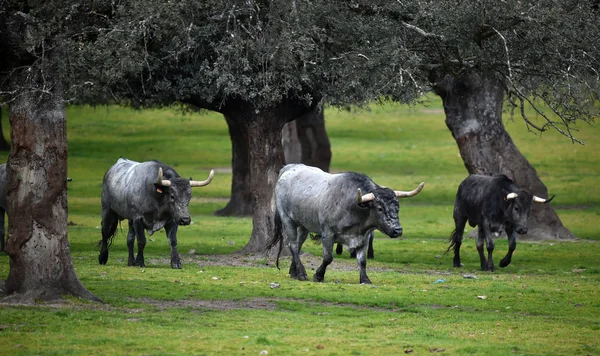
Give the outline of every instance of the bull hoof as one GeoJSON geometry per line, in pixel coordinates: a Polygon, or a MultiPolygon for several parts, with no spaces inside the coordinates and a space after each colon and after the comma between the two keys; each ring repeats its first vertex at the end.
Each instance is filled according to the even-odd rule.
{"type": "Polygon", "coordinates": [[[177,262],[179,263],[171,263],[172,270],[173,269],[181,269],[182,267],[181,263],[177,262]]]}
{"type": "Polygon", "coordinates": [[[371,279],[366,278],[368,279],[366,279],[362,281],[360,281],[360,284],[371,284],[373,283],[369,280],[371,279]]]}
{"type": "Polygon", "coordinates": [[[300,281],[306,281],[307,279],[307,275],[301,275],[297,276],[290,276],[291,278],[296,279],[300,281]]]}
{"type": "Polygon", "coordinates": [[[501,260],[499,266],[502,268],[504,268],[508,266],[511,262],[510,260],[506,261],[505,260],[501,260]]]}
{"type": "Polygon", "coordinates": [[[316,282],[322,282],[324,281],[324,277],[320,277],[315,274],[313,277],[313,281],[316,282]]]}
{"type": "Polygon", "coordinates": [[[102,265],[106,265],[107,261],[106,257],[105,259],[103,259],[99,257],[99,264],[102,265]]]}
{"type": "Polygon", "coordinates": [[[132,258],[131,257],[128,261],[128,266],[135,266],[136,264],[135,260],[132,258]]]}

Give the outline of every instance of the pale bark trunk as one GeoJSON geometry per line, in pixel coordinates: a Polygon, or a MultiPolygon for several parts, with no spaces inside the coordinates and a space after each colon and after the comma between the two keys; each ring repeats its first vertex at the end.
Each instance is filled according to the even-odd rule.
{"type": "MultiPolygon", "coordinates": [[[[6,250],[10,258],[10,272],[5,286],[8,296],[5,300],[17,302],[34,302],[38,300],[50,300],[61,299],[61,295],[72,295],[96,301],[100,301],[81,284],[75,273],[70,254],[67,232],[67,158],[66,115],[61,89],[57,83],[52,83],[52,77],[46,72],[44,79],[47,91],[35,91],[18,96],[10,105],[9,114],[11,129],[12,146],[7,165],[8,186],[7,203],[7,211],[9,222],[6,250]]],[[[27,82],[23,75],[22,81],[27,82]]]]}
{"type": "MultiPolygon", "coordinates": [[[[538,176],[536,171],[519,151],[506,131],[502,121],[502,108],[504,97],[504,87],[500,81],[471,74],[460,78],[445,76],[436,82],[435,89],[442,99],[446,116],[446,123],[457,143],[462,158],[468,173],[491,174],[505,174],[523,188],[540,197],[548,198],[548,190],[538,176]]],[[[534,204],[529,223],[528,233],[520,238],[563,239],[575,238],[573,234],[564,227],[550,204],[534,204]]]]}

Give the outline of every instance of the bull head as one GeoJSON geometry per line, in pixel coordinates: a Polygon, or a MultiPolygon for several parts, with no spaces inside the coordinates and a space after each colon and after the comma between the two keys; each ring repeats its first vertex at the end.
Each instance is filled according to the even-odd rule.
{"type": "MultiPolygon", "coordinates": [[[[546,199],[538,197],[534,195],[533,198],[533,202],[540,203],[548,203],[556,196],[552,196],[550,199],[546,199]]],[[[513,192],[506,195],[505,200],[509,200],[514,199],[518,197],[518,194],[513,192]]]]}
{"type": "MultiPolygon", "coordinates": [[[[408,192],[404,191],[394,191],[394,192],[398,198],[409,197],[411,197],[417,194],[422,190],[424,186],[424,182],[421,182],[417,188],[413,190],[408,192]]],[[[357,197],[358,203],[363,203],[374,200],[375,197],[373,193],[369,193],[364,195],[363,196],[359,187],[357,190],[357,197]]]]}
{"type": "MultiPolygon", "coordinates": [[[[212,180],[214,175],[214,170],[211,170],[207,179],[203,181],[196,181],[190,180],[190,186],[193,187],[199,187],[208,185],[212,180]]],[[[158,174],[157,185],[161,185],[162,186],[167,187],[171,186],[171,181],[166,179],[163,179],[163,172],[161,167],[159,167],[158,174]]]]}

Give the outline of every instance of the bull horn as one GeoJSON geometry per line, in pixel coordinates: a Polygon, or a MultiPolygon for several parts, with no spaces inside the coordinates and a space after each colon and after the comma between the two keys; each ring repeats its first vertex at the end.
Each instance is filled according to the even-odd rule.
{"type": "Polygon", "coordinates": [[[171,186],[171,181],[169,180],[163,179],[163,172],[162,167],[159,167],[158,174],[157,185],[168,187],[171,186]]]}
{"type": "Polygon", "coordinates": [[[506,195],[505,200],[509,200],[517,198],[518,194],[513,192],[506,195]]]}
{"type": "Polygon", "coordinates": [[[533,197],[533,201],[539,203],[548,203],[556,196],[554,195],[549,199],[545,199],[538,197],[534,195],[533,197]]]}
{"type": "Polygon", "coordinates": [[[416,189],[413,190],[408,192],[402,191],[394,191],[397,197],[401,198],[406,197],[411,197],[420,193],[424,186],[424,182],[421,182],[416,189]]]}
{"type": "Polygon", "coordinates": [[[357,191],[357,197],[358,203],[363,203],[368,202],[374,200],[375,197],[373,193],[369,193],[364,195],[363,196],[360,188],[358,188],[357,191]]]}
{"type": "Polygon", "coordinates": [[[203,181],[196,181],[190,180],[190,186],[193,187],[199,187],[208,185],[212,180],[214,175],[214,170],[211,169],[211,170],[207,179],[203,181]]]}

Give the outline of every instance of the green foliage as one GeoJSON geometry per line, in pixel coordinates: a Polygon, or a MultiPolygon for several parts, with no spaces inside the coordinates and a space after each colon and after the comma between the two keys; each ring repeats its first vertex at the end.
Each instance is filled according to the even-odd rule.
{"type": "MultiPolygon", "coordinates": [[[[335,258],[322,284],[288,279],[289,258],[282,258],[280,271],[259,257],[233,254],[247,243],[252,229],[252,218],[217,218],[211,213],[226,204],[230,188],[230,141],[223,117],[212,113],[184,114],[172,109],[134,111],[117,107],[102,108],[72,107],[68,109],[69,176],[73,178],[68,187],[70,249],[78,277],[89,290],[106,302],[101,305],[73,299],[55,306],[0,306],[3,354],[75,354],[255,354],[313,354],[365,355],[414,353],[427,354],[443,350],[448,354],[597,354],[600,306],[597,300],[600,278],[598,218],[600,214],[599,157],[598,127],[584,126],[578,135],[587,145],[575,145],[552,131],[539,138],[527,132],[522,121],[506,121],[506,127],[556,199],[552,202],[564,224],[583,240],[519,242],[511,266],[492,273],[480,271],[474,241],[467,239],[462,246],[464,269],[452,269],[451,254],[444,255],[452,226],[452,206],[457,184],[467,175],[455,143],[446,127],[438,99],[419,106],[372,105],[370,111],[327,109],[325,114],[333,151],[332,170],[366,172],[382,185],[407,190],[424,180],[427,186],[419,196],[401,201],[400,217],[406,233],[399,239],[390,239],[376,232],[374,260],[369,260],[367,270],[374,285],[359,285],[358,268],[347,252],[335,258]],[[100,192],[103,173],[122,155],[135,160],[158,159],[174,165],[180,174],[202,180],[210,169],[218,169],[212,184],[194,190],[190,207],[194,224],[178,229],[183,270],[172,270],[169,265],[169,249],[163,230],[149,237],[146,249],[146,269],[127,267],[126,224],[118,231],[106,266],[98,265],[96,244],[100,237],[100,192]],[[475,274],[478,279],[464,279],[462,274],[475,274]]],[[[310,276],[320,263],[321,245],[306,242],[303,257],[310,276]]],[[[9,256],[0,255],[0,278],[7,277],[9,269],[9,256]]],[[[498,239],[495,256],[498,260],[507,249],[506,239],[498,239]]]]}

